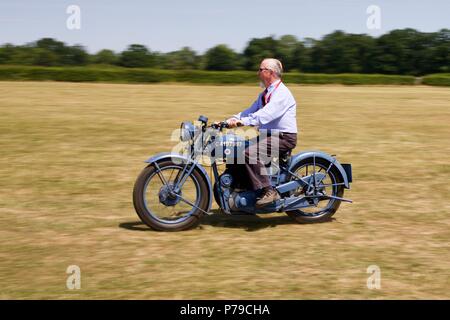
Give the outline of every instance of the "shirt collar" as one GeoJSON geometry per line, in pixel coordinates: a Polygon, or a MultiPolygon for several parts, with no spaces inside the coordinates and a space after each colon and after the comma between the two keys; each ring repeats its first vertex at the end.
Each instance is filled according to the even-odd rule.
{"type": "Polygon", "coordinates": [[[267,88],[267,92],[270,93],[272,90],[273,92],[273,90],[280,81],[281,83],[281,79],[279,79],[275,81],[267,88]]]}

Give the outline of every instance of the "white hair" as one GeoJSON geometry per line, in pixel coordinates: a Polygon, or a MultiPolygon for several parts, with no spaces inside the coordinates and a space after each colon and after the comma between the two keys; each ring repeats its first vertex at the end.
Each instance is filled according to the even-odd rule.
{"type": "Polygon", "coordinates": [[[282,63],[279,60],[272,58],[267,58],[262,61],[266,62],[267,68],[273,71],[275,75],[280,79],[283,71],[282,63]]]}

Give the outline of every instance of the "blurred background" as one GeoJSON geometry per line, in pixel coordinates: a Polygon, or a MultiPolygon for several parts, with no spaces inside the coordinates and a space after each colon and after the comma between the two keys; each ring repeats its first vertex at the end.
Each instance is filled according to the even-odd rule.
{"type": "MultiPolygon", "coordinates": [[[[179,81],[241,83],[254,78],[254,74],[238,73],[217,75],[193,72],[180,74],[180,70],[236,71],[255,71],[263,57],[275,57],[281,60],[287,72],[307,74],[339,74],[346,73],[398,75],[414,76],[419,78],[389,78],[396,82],[422,83],[422,76],[439,73],[438,79],[425,79],[425,84],[448,85],[446,77],[450,69],[450,32],[447,19],[450,6],[448,2],[437,0],[430,4],[414,1],[324,1],[319,4],[312,1],[281,1],[275,6],[269,0],[243,4],[237,0],[224,4],[212,4],[207,1],[197,1],[192,5],[173,0],[157,5],[144,1],[134,1],[129,5],[120,4],[112,5],[105,1],[42,1],[38,3],[23,1],[3,1],[0,5],[0,78],[11,79],[85,81],[148,82],[179,81]],[[28,66],[55,67],[60,69],[33,69],[28,66]],[[139,75],[131,69],[143,69],[139,75]],[[24,66],[21,68],[4,68],[7,66],[24,66]],[[70,67],[85,67],[77,71],[70,67]],[[158,72],[158,70],[170,70],[173,72],[158,72]]],[[[346,81],[337,77],[306,76],[285,79],[292,82],[316,83],[346,81]]],[[[352,78],[354,83],[370,83],[367,77],[352,78]]],[[[379,83],[388,82],[388,76],[379,83]]]]}
{"type": "Polygon", "coordinates": [[[427,1],[385,0],[301,1],[297,0],[221,1],[129,1],[1,0],[0,11],[0,299],[363,299],[450,299],[450,165],[448,159],[450,152],[450,33],[449,26],[450,1],[439,0],[427,1]],[[353,164],[353,183],[345,195],[355,203],[343,203],[331,221],[318,224],[297,224],[284,213],[250,216],[229,216],[221,213],[215,203],[198,228],[180,233],[154,232],[140,221],[132,205],[133,184],[150,156],[169,151],[177,142],[170,138],[182,121],[195,121],[201,113],[211,120],[223,120],[249,106],[261,92],[255,72],[262,57],[280,58],[287,71],[282,78],[297,101],[298,144],[294,152],[317,149],[336,156],[340,162],[353,164]],[[73,286],[74,270],[78,270],[79,286],[73,286]]]}

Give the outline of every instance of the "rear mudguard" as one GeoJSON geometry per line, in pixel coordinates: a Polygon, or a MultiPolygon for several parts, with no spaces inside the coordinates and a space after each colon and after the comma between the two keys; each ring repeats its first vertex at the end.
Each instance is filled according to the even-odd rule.
{"type": "MultiPolygon", "coordinates": [[[[184,164],[188,161],[193,161],[182,155],[175,153],[166,152],[162,152],[151,157],[144,162],[151,164],[156,162],[160,162],[166,160],[170,160],[178,164],[184,164]]],[[[206,211],[209,213],[211,208],[212,200],[213,196],[213,192],[211,180],[203,166],[196,164],[196,168],[198,168],[202,176],[205,180],[207,184],[208,190],[208,207],[206,211]]]]}
{"type": "Polygon", "coordinates": [[[307,158],[311,158],[315,157],[316,159],[321,158],[326,160],[334,164],[334,165],[338,170],[342,178],[342,182],[344,183],[345,188],[350,189],[350,184],[349,179],[345,170],[341,164],[337,161],[337,159],[323,152],[319,151],[305,151],[292,156],[289,167],[289,170],[292,171],[296,164],[303,160],[307,158]]]}

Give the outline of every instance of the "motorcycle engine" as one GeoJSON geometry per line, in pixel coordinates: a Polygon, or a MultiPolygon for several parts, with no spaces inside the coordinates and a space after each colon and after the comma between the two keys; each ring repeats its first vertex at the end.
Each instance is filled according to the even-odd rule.
{"type": "Polygon", "coordinates": [[[235,191],[233,184],[233,175],[225,173],[220,176],[220,184],[222,192],[227,200],[230,211],[240,211],[244,207],[246,207],[250,205],[252,201],[256,200],[252,198],[253,192],[249,191],[239,192],[235,191]]]}
{"type": "MultiPolygon", "coordinates": [[[[220,190],[223,195],[225,201],[224,206],[225,204],[225,211],[228,212],[231,210],[228,199],[229,200],[233,191],[232,186],[233,182],[233,178],[231,174],[225,173],[221,175],[220,175],[218,180],[219,180],[217,187],[221,189],[220,190]]],[[[217,201],[219,205],[220,203],[217,197],[216,201],[217,201]]],[[[219,197],[218,195],[216,196],[219,197]]]]}
{"type": "Polygon", "coordinates": [[[226,205],[230,211],[241,211],[246,208],[250,208],[253,207],[256,200],[254,191],[239,188],[240,185],[236,185],[236,182],[232,175],[228,173],[223,173],[219,178],[219,185],[220,189],[226,200],[226,205]]]}
{"type": "Polygon", "coordinates": [[[230,188],[233,182],[233,178],[231,174],[222,174],[220,177],[220,183],[222,188],[230,188]]]}

